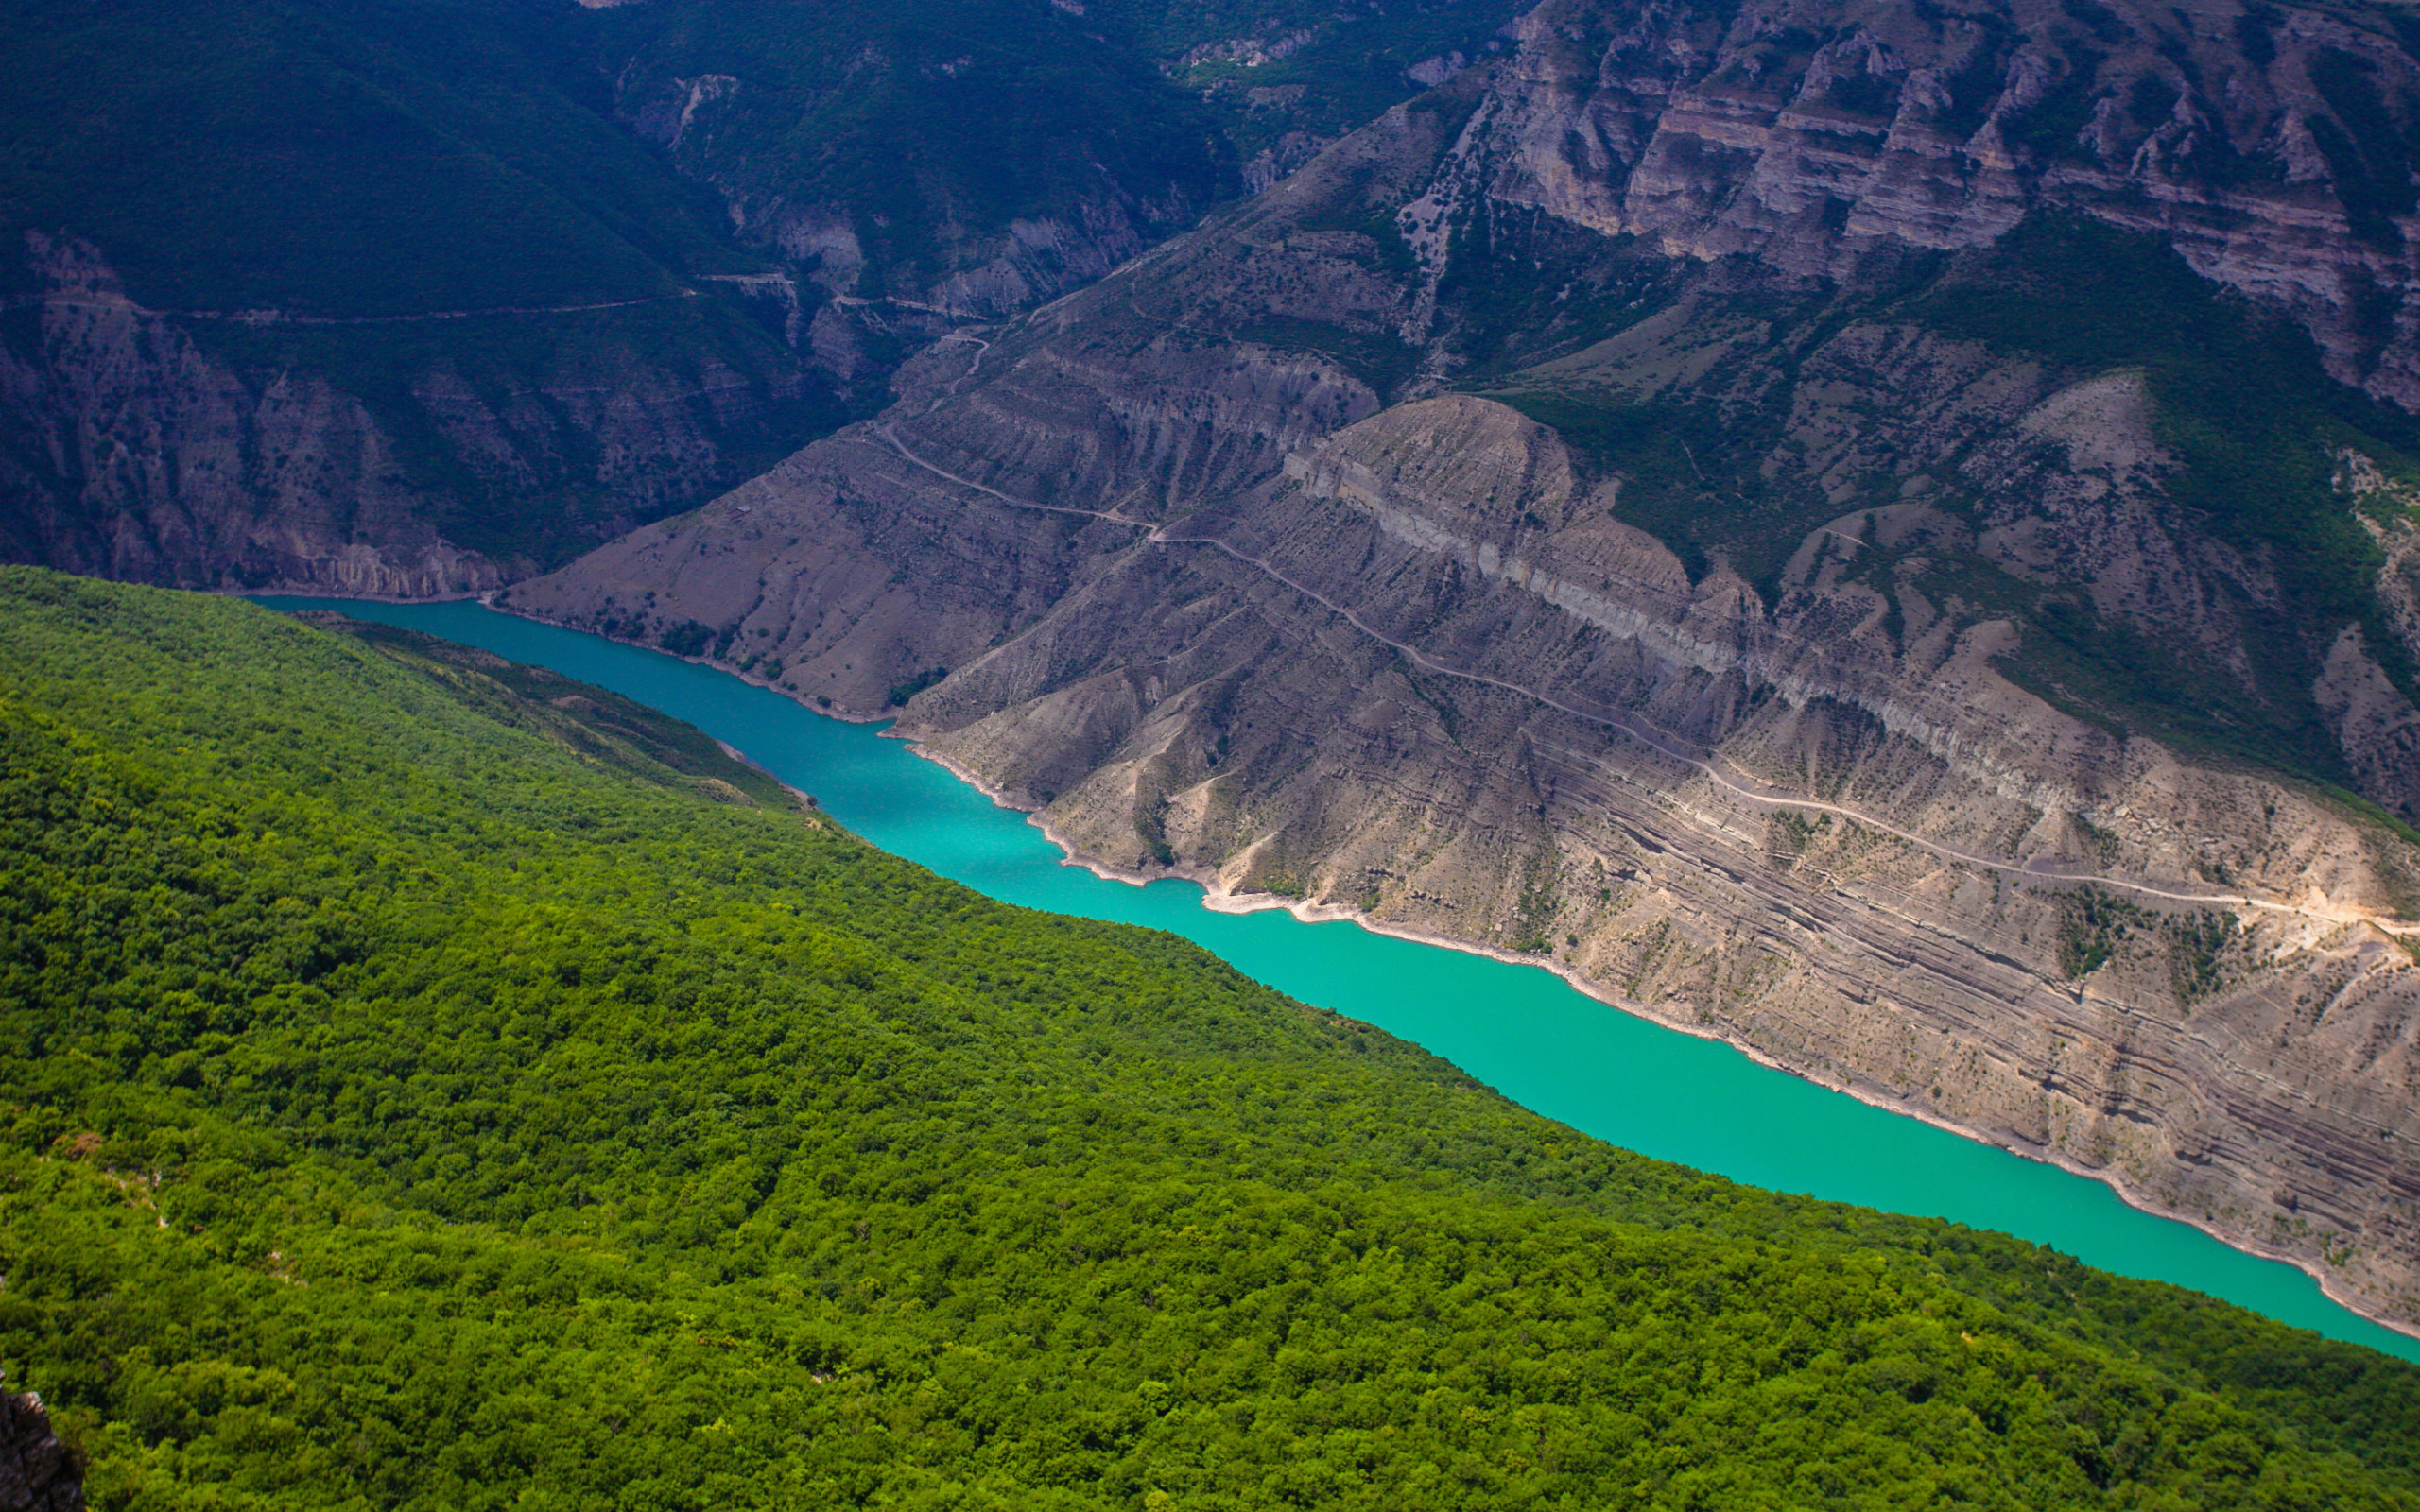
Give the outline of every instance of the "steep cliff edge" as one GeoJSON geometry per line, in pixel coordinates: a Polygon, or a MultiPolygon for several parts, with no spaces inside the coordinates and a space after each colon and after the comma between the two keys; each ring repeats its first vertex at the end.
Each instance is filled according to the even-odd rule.
{"type": "Polygon", "coordinates": [[[2033,211],[2063,210],[2165,239],[2196,273],[2293,318],[2311,331],[2336,377],[2411,404],[2419,399],[2411,135],[2416,100],[2412,20],[2393,7],[2206,3],[2174,8],[2081,0],[1897,8],[1796,2],[1727,10],[1685,5],[1635,8],[1559,0],[1529,14],[1506,82],[1488,96],[1432,209],[1522,206],[1608,235],[1642,235],[1673,255],[1706,259],[1739,253],[1791,271],[1840,276],[1877,247],[1951,249],[1991,243],[2033,211]]]}
{"type": "Polygon", "coordinates": [[[32,235],[26,263],[34,286],[0,317],[0,558],[159,585],[247,589],[299,587],[376,596],[423,597],[473,593],[533,571],[737,481],[813,425],[817,406],[788,359],[735,310],[684,308],[708,301],[680,294],[598,310],[507,311],[356,322],[196,317],[144,307],[92,246],[32,235]]]}
{"type": "Polygon", "coordinates": [[[2136,1201],[2308,1265],[2342,1297],[2406,1325],[2420,1322],[2420,1068],[2406,922],[2420,915],[2420,850],[2383,811],[2416,813],[2410,539],[2408,173],[2394,123],[2414,68],[2390,26],[2357,9],[1764,7],[1617,10],[1559,0],[1529,15],[1512,58],[1467,72],[1335,147],[1272,192],[1028,318],[936,347],[901,372],[902,402],[694,514],[645,529],[510,595],[510,607],[708,656],[843,713],[906,705],[905,727],[1108,866],[1183,868],[1230,891],[1359,911],[1380,924],[1550,960],[1610,998],[1740,1043],[1813,1077],[2108,1177],[2136,1201]]]}

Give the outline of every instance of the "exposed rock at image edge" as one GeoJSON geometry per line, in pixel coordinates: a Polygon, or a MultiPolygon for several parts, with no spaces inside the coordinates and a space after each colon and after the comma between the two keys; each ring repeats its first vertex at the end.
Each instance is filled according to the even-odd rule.
{"type": "Polygon", "coordinates": [[[0,1392],[0,1512],[81,1512],[85,1505],[75,1460],[51,1430],[48,1418],[36,1395],[0,1392]]]}
{"type": "Polygon", "coordinates": [[[11,313],[0,357],[0,557],[127,580],[187,587],[300,590],[380,597],[441,597],[486,590],[743,476],[731,449],[797,400],[795,381],[769,389],[701,353],[683,354],[671,369],[653,366],[610,331],[562,342],[563,367],[524,392],[499,392],[493,377],[439,361],[409,376],[409,413],[373,404],[332,375],[304,366],[246,367],[218,352],[195,321],[139,306],[91,246],[34,236],[29,259],[42,290],[11,313]],[[464,543],[494,538],[528,543],[495,556],[464,543]]]}

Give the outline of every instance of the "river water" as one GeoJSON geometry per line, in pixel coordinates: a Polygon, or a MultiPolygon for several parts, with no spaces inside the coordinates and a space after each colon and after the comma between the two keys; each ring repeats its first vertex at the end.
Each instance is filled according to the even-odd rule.
{"type": "Polygon", "coordinates": [[[2236,1251],[2191,1227],[2129,1208],[2104,1185],[1872,1107],[1752,1060],[1737,1051],[1630,1016],[1581,993],[1547,971],[1372,934],[1349,922],[1305,924],[1279,909],[1236,916],[1206,910],[1200,886],[1172,879],[1134,887],[1069,865],[1038,829],[869,726],[836,721],[718,670],[461,602],[405,605],[268,596],[272,609],[327,609],[430,633],[601,685],[697,725],[817,799],[839,821],[873,844],[1007,902],[1173,931],[1294,998],[1374,1024],[1448,1059],[1525,1107],[1621,1146],[1759,1186],[2011,1232],[2121,1274],[2189,1286],[2301,1327],[2420,1362],[2420,1344],[2336,1305],[2299,1269],[2236,1251]]]}

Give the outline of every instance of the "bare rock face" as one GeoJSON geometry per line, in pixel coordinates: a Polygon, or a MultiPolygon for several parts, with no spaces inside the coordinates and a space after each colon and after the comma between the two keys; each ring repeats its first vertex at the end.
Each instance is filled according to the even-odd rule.
{"type": "Polygon", "coordinates": [[[2408,152],[2379,130],[2411,131],[2420,78],[2400,17],[2325,8],[2037,1],[1947,7],[1876,7],[1855,0],[1772,0],[1740,9],[1550,0],[1529,14],[1506,77],[1473,120],[1427,214],[1443,214],[1478,195],[1613,235],[1650,237],[1671,255],[1705,259],[1742,254],[1804,274],[1839,275],[1878,246],[1952,249],[1991,243],[2033,211],[2057,210],[2162,236],[2204,278],[2291,314],[2312,331],[2336,376],[2412,407],[2420,404],[2420,281],[2411,248],[2415,206],[2408,152]]]}
{"type": "Polygon", "coordinates": [[[391,443],[357,400],[313,377],[294,377],[258,391],[204,353],[169,319],[135,305],[90,249],[44,246],[37,250],[49,287],[28,316],[31,339],[0,346],[0,398],[15,445],[5,458],[9,554],[113,577],[182,584],[305,585],[372,595],[432,596],[475,591],[501,580],[495,565],[448,545],[414,513],[429,503],[399,478],[391,443]]]}
{"type": "MultiPolygon", "coordinates": [[[[29,258],[38,288],[9,313],[0,353],[0,556],[124,579],[186,587],[288,588],[372,596],[425,597],[475,593],[561,559],[569,550],[707,495],[745,474],[740,457],[798,389],[795,376],[768,383],[691,352],[661,367],[634,348],[557,333],[558,366],[526,386],[434,355],[349,387],[342,365],[248,361],[239,349],[245,333],[282,328],[273,313],[195,318],[139,306],[91,246],[34,236],[29,258]]],[[[337,340],[369,340],[400,321],[324,326],[337,340]]],[[[491,326],[573,320],[613,317],[536,313],[493,318],[491,326]]]]}
{"type": "MultiPolygon", "coordinates": [[[[2330,289],[2402,287],[2343,178],[2293,178],[2291,143],[2327,138],[2342,15],[2289,9],[2254,21],[2091,9],[1892,13],[1772,5],[1722,18],[1555,4],[1533,13],[1512,60],[1469,68],[1248,204],[1022,320],[935,347],[901,371],[899,404],[712,504],[510,591],[509,607],[648,642],[672,634],[751,676],[843,714],[904,706],[905,727],[1101,865],[1310,905],[1546,962],[1634,1010],[1720,1034],[1815,1079],[2108,1179],[2135,1201],[2308,1266],[2339,1296],[2384,1318],[2420,1325],[2420,979],[2411,966],[2420,852],[2368,804],[2416,813],[2410,547],[2395,421],[2320,371],[2397,397],[2395,342],[2342,345],[2330,289]],[[2201,226],[2250,238],[2279,205],[2306,217],[2299,283],[2213,294],[2201,226]],[[2180,367],[2168,335],[2086,343],[2042,310],[2132,321],[2119,265],[2241,370],[2180,367]],[[1839,208],[1787,214],[1824,142],[1863,163],[1958,111],[1973,118],[1931,169],[1829,166],[1839,208]],[[2308,404],[2350,428],[2278,431],[2262,477],[2301,514],[2250,516],[2211,435],[2247,436],[2308,404]],[[2128,124],[2161,68],[2204,122],[2194,146],[2128,124]],[[2251,168],[2218,190],[2178,168],[2223,128],[2251,168]],[[2239,378],[2272,399],[2219,426],[2204,419],[2239,378]],[[2221,52],[2281,93],[2224,83],[2221,52]],[[2019,128],[2060,99],[2073,132],[2019,128]]],[[[2381,33],[2369,78],[2409,68],[2381,33]]]]}
{"type": "Polygon", "coordinates": [[[40,1400],[31,1393],[15,1394],[0,1393],[0,1512],[81,1512],[85,1505],[75,1461],[54,1435],[40,1400]]]}

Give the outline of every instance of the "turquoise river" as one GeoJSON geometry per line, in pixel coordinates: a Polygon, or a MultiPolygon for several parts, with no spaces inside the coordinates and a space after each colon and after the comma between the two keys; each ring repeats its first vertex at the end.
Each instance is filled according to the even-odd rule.
{"type": "Polygon", "coordinates": [[[1237,916],[1206,910],[1200,887],[1175,879],[1131,886],[1068,865],[1039,830],[870,726],[835,721],[719,670],[459,602],[407,605],[278,597],[260,600],[276,609],[325,608],[438,635],[610,688],[700,727],[794,786],[813,793],[832,816],[873,843],[1008,902],[1178,933],[1293,997],[1375,1024],[1449,1059],[1528,1108],[1616,1144],[1756,1185],[2013,1232],[2115,1272],[2192,1287],[2302,1327],[2420,1361],[2420,1344],[2333,1304],[2302,1271],[2231,1249],[2196,1228],[2130,1208],[2100,1183],[1887,1112],[1754,1061],[1736,1050],[1633,1017],[1582,994],[1548,971],[1374,934],[1347,922],[1306,924],[1277,909],[1237,916]]]}

